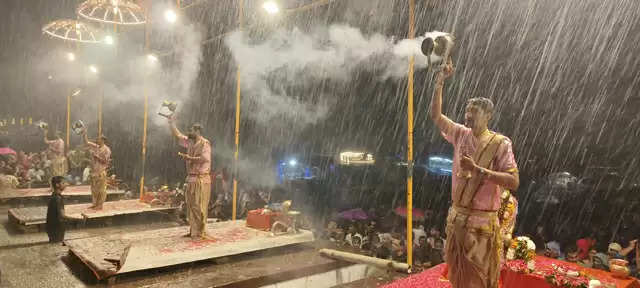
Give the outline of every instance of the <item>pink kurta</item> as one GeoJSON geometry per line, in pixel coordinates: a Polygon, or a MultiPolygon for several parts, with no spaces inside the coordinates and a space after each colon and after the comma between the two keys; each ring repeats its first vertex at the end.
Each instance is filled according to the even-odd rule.
{"type": "MultiPolygon", "coordinates": [[[[458,199],[459,195],[455,195],[458,183],[461,182],[460,173],[460,158],[462,154],[473,155],[477,149],[482,149],[477,138],[473,134],[471,129],[459,124],[455,123],[449,130],[444,132],[443,135],[447,141],[454,145],[454,154],[452,176],[452,199],[458,199]]],[[[503,189],[492,182],[484,180],[479,187],[476,195],[472,201],[471,209],[487,211],[496,211],[500,208],[501,196],[503,189]]],[[[498,172],[517,172],[517,166],[512,149],[511,141],[505,137],[505,139],[498,149],[489,169],[498,172]]]]}
{"type": "Polygon", "coordinates": [[[65,145],[63,140],[61,139],[56,139],[54,140],[47,140],[49,155],[53,157],[54,158],[60,157],[64,157],[64,147],[65,145]]]}
{"type": "MultiPolygon", "coordinates": [[[[464,195],[466,200],[470,198],[472,202],[458,203],[463,195],[458,195],[457,185],[464,185],[464,177],[466,173],[460,168],[460,160],[463,155],[475,155],[476,150],[487,148],[473,134],[471,129],[459,124],[453,124],[443,133],[446,140],[454,145],[454,154],[452,174],[452,192],[453,206],[450,210],[447,219],[446,261],[449,268],[448,278],[452,287],[457,288],[497,288],[502,243],[498,216],[501,200],[501,196],[503,189],[485,178],[481,178],[477,191],[465,191],[474,195],[464,195]]],[[[503,172],[517,171],[510,140],[505,137],[499,145],[496,152],[487,168],[494,171],[503,172]]],[[[475,173],[472,177],[484,177],[475,173]]]]}
{"type": "MultiPolygon", "coordinates": [[[[210,174],[211,168],[211,146],[210,142],[206,139],[201,137],[199,141],[195,143],[193,141],[189,141],[187,136],[181,136],[180,145],[187,148],[187,152],[189,156],[194,157],[198,157],[201,159],[194,161],[186,161],[186,166],[188,175],[186,180],[189,184],[189,182],[195,182],[199,175],[206,175],[210,174]]],[[[202,183],[211,183],[210,177],[206,177],[206,179],[202,179],[202,183]]]]}
{"type": "Polygon", "coordinates": [[[101,147],[95,143],[89,142],[89,146],[91,151],[94,155],[91,163],[91,173],[95,175],[106,171],[108,167],[111,160],[111,151],[109,147],[105,145],[101,147]]]}
{"type": "Polygon", "coordinates": [[[180,145],[187,148],[188,156],[198,158],[197,160],[186,160],[186,166],[188,175],[186,180],[187,184],[185,195],[185,201],[187,205],[188,219],[190,226],[190,233],[191,237],[198,238],[206,236],[206,222],[208,218],[208,206],[211,195],[211,178],[210,174],[211,166],[211,145],[209,141],[203,137],[199,137],[195,143],[191,141],[185,135],[180,135],[180,145]]]}

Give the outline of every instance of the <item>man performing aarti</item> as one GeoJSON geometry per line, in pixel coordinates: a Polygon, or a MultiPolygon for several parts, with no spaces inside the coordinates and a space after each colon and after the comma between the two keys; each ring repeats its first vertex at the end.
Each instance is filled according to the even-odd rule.
{"type": "Polygon", "coordinates": [[[488,98],[473,98],[468,100],[465,111],[464,125],[456,123],[442,114],[442,98],[444,81],[453,74],[453,66],[450,60],[437,75],[435,92],[431,102],[430,113],[432,119],[440,130],[446,140],[454,146],[454,156],[452,178],[452,204],[447,219],[446,262],[448,266],[448,278],[454,288],[496,288],[498,284],[502,243],[498,211],[501,204],[501,196],[504,189],[515,191],[519,185],[519,175],[510,139],[488,129],[488,123],[493,114],[494,104],[488,98]]]}
{"type": "Polygon", "coordinates": [[[66,176],[67,172],[67,161],[65,155],[65,144],[61,137],[61,132],[56,131],[55,135],[55,139],[51,140],[48,139],[48,130],[44,129],[44,141],[48,146],[47,150],[49,159],[51,162],[51,172],[52,176],[66,176]]]}
{"type": "Polygon", "coordinates": [[[89,209],[101,210],[106,199],[107,195],[106,188],[107,190],[107,170],[111,161],[111,149],[105,144],[106,138],[105,136],[99,135],[95,143],[89,141],[86,130],[84,130],[83,133],[84,142],[89,148],[91,161],[90,181],[92,197],[92,205],[89,209]]]}
{"type": "Polygon", "coordinates": [[[185,192],[188,220],[190,224],[190,232],[187,236],[196,239],[206,237],[206,223],[208,215],[208,206],[210,198],[211,184],[211,179],[210,175],[211,167],[211,143],[201,135],[202,127],[200,124],[193,124],[186,136],[179,131],[175,123],[175,119],[172,115],[169,119],[170,128],[172,133],[178,140],[181,146],[187,148],[187,154],[178,152],[178,154],[186,163],[186,169],[188,174],[186,180],[187,187],[185,192]]]}

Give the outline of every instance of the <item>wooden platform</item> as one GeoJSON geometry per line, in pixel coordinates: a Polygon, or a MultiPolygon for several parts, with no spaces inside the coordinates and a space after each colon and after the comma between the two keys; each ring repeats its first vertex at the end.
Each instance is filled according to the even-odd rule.
{"type": "MultiPolygon", "coordinates": [[[[103,210],[98,210],[88,209],[91,203],[78,204],[72,205],[65,205],[65,214],[68,219],[73,220],[83,220],[103,218],[107,218],[120,215],[135,214],[157,211],[168,211],[175,210],[175,207],[161,206],[151,206],[147,203],[141,202],[137,199],[131,200],[108,201],[103,204],[103,210]]],[[[10,221],[24,231],[26,231],[28,226],[35,226],[44,224],[46,221],[46,206],[14,208],[8,210],[8,216],[10,221]]]]}
{"type": "Polygon", "coordinates": [[[295,244],[314,241],[312,232],[300,229],[300,233],[272,236],[270,233],[246,227],[245,221],[238,220],[208,224],[207,231],[210,239],[194,240],[188,237],[182,237],[190,231],[188,226],[147,231],[109,235],[64,241],[71,253],[75,255],[92,270],[98,279],[102,279],[130,272],[158,268],[187,263],[208,259],[222,257],[295,244]]]}
{"type": "MultiPolygon", "coordinates": [[[[13,189],[7,189],[0,191],[0,202],[6,202],[12,200],[41,199],[40,200],[50,196],[51,194],[51,189],[47,187],[43,188],[35,188],[13,189]]],[[[62,195],[66,197],[90,197],[91,195],[90,186],[86,185],[80,185],[78,186],[68,186],[65,190],[62,195]]],[[[107,196],[120,196],[124,194],[125,191],[108,189],[107,192],[107,196]]]]}
{"type": "Polygon", "coordinates": [[[8,210],[8,217],[10,222],[16,225],[21,226],[30,226],[44,224],[46,221],[46,216],[47,206],[39,206],[37,207],[13,208],[8,210]]]}

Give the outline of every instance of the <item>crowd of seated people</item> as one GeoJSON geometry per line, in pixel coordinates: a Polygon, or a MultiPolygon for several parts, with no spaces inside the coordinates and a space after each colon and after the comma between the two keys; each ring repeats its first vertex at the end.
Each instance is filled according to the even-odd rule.
{"type": "MultiPolygon", "coordinates": [[[[0,188],[17,188],[48,187],[48,180],[51,176],[51,160],[46,151],[38,152],[28,152],[20,151],[16,152],[12,149],[7,147],[0,147],[2,154],[0,154],[0,188]]],[[[69,167],[68,173],[66,176],[68,182],[75,185],[79,185],[84,183],[88,183],[88,177],[90,173],[88,159],[85,152],[81,150],[70,150],[67,156],[69,167]]]]}

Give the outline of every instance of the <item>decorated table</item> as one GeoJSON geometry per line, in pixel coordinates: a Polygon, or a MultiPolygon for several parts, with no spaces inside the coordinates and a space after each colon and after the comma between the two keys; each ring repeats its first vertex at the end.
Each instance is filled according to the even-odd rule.
{"type": "Polygon", "coordinates": [[[637,279],[630,277],[624,279],[614,277],[611,273],[607,271],[582,267],[576,264],[539,256],[535,256],[535,269],[531,272],[527,271],[526,266],[522,260],[515,260],[507,262],[502,268],[500,278],[503,287],[549,287],[588,288],[590,280],[596,280],[600,282],[602,287],[631,288],[640,287],[640,284],[637,279]]]}
{"type": "MultiPolygon", "coordinates": [[[[520,260],[508,261],[502,268],[500,279],[501,287],[506,288],[521,288],[534,287],[553,288],[560,287],[565,288],[582,287],[589,288],[588,284],[589,280],[598,280],[602,285],[599,287],[634,288],[640,288],[640,284],[637,279],[633,278],[622,279],[613,277],[610,272],[606,271],[586,268],[581,267],[575,264],[539,256],[535,256],[535,268],[530,274],[524,261],[520,260]],[[567,276],[559,271],[579,272],[577,277],[567,276]],[[552,280],[557,283],[576,284],[573,286],[564,286],[551,284],[552,280]],[[581,284],[586,286],[577,286],[581,284]]],[[[384,286],[386,288],[422,287],[433,288],[450,288],[451,286],[446,278],[447,272],[447,268],[446,264],[442,264],[417,274],[395,281],[384,286]]]]}

